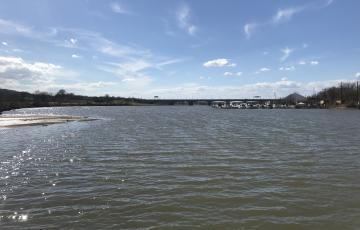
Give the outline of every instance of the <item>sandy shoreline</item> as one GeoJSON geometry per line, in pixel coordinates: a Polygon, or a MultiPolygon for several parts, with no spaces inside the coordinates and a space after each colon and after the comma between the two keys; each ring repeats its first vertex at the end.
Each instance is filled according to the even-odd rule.
{"type": "Polygon", "coordinates": [[[0,115],[0,128],[8,128],[26,126],[46,125],[63,123],[77,121],[87,121],[98,120],[96,119],[79,116],[55,115],[48,116],[42,115],[44,116],[38,115],[0,115]]]}

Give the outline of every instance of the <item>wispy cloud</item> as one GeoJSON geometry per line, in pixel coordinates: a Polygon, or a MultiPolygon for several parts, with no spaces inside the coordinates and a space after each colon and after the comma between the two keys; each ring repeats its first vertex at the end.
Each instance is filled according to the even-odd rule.
{"type": "Polygon", "coordinates": [[[237,64],[233,63],[228,59],[222,58],[218,58],[220,59],[216,59],[208,61],[204,63],[203,64],[204,67],[235,67],[236,65],[237,64]]]}
{"type": "Polygon", "coordinates": [[[281,50],[281,51],[283,54],[281,58],[280,59],[282,62],[286,60],[290,55],[293,51],[294,50],[287,47],[281,50]]]}
{"type": "Polygon", "coordinates": [[[266,67],[262,67],[264,68],[260,68],[257,72],[256,70],[255,74],[259,74],[263,72],[267,72],[271,71],[271,69],[266,67]]]}
{"type": "MultiPolygon", "coordinates": [[[[109,39],[97,32],[82,29],[70,28],[51,28],[47,34],[43,34],[40,30],[23,30],[28,32],[24,33],[15,28],[28,28],[13,22],[11,23],[6,23],[6,30],[0,30],[0,34],[5,32],[18,36],[30,37],[39,41],[44,42],[58,46],[69,48],[76,48],[78,51],[91,52],[95,62],[97,70],[104,71],[108,73],[112,73],[114,77],[118,77],[121,82],[132,88],[136,91],[136,87],[143,87],[152,82],[153,78],[146,71],[150,69],[161,71],[167,66],[188,60],[181,58],[170,58],[155,54],[151,51],[135,44],[124,44],[109,39]],[[102,62],[103,58],[108,61],[111,60],[113,64],[102,62]],[[64,40],[65,36],[69,39],[64,40]]],[[[23,76],[28,69],[24,68],[20,68],[22,72],[16,71],[18,77],[23,76]]],[[[81,53],[76,52],[71,55],[72,58],[77,59],[82,57],[81,53]]],[[[62,72],[62,75],[65,75],[62,66],[56,73],[62,72]]],[[[51,78],[47,75],[39,74],[39,77],[51,78]]],[[[21,66],[29,67],[29,63],[25,64],[21,66]]],[[[14,64],[7,64],[7,69],[14,64]]],[[[34,71],[33,76],[40,71],[34,71]]],[[[9,75],[10,71],[6,70],[6,74],[9,75]]],[[[11,79],[6,80],[8,83],[11,79]]]]}
{"type": "Polygon", "coordinates": [[[326,0],[324,6],[322,7],[326,7],[332,4],[335,0],[326,0]]]}
{"type": "Polygon", "coordinates": [[[156,68],[160,69],[165,66],[179,63],[189,60],[189,58],[178,58],[176,59],[167,59],[163,61],[160,61],[154,65],[156,68]]]}
{"type": "Polygon", "coordinates": [[[294,71],[295,70],[295,66],[287,66],[283,67],[283,66],[278,69],[281,71],[294,71]]]}
{"type": "Polygon", "coordinates": [[[12,52],[19,53],[24,52],[24,50],[17,48],[15,48],[11,50],[14,51],[12,52]]]}
{"type": "Polygon", "coordinates": [[[161,21],[163,22],[165,29],[165,34],[169,36],[175,36],[176,34],[174,30],[172,29],[168,20],[164,18],[162,18],[161,21]]]}
{"type": "Polygon", "coordinates": [[[313,65],[318,65],[319,63],[319,61],[311,61],[310,64],[313,65]]]}
{"type": "Polygon", "coordinates": [[[272,23],[276,24],[286,22],[290,20],[295,14],[299,13],[305,9],[304,7],[293,7],[295,8],[290,8],[282,9],[278,10],[276,14],[274,15],[272,19],[272,23]]]}
{"type": "Polygon", "coordinates": [[[259,25],[256,23],[248,23],[244,25],[244,32],[247,38],[249,39],[252,35],[255,30],[259,25]]]}
{"type": "Polygon", "coordinates": [[[109,4],[111,10],[115,13],[122,14],[129,14],[131,13],[124,5],[117,2],[112,2],[111,4],[110,2],[110,6],[109,4]]]}
{"type": "Polygon", "coordinates": [[[5,42],[0,43],[4,46],[8,46],[8,44],[9,43],[5,42]]]}
{"type": "Polygon", "coordinates": [[[241,76],[242,74],[242,72],[226,72],[225,71],[224,76],[241,76]]]}
{"type": "Polygon", "coordinates": [[[274,26],[290,21],[295,15],[308,10],[318,10],[329,6],[335,1],[333,0],[319,0],[305,5],[280,9],[273,15],[273,17],[265,21],[261,22],[254,22],[246,23],[243,28],[245,36],[249,39],[253,34],[259,27],[268,26],[274,26]]]}
{"type": "Polygon", "coordinates": [[[99,69],[113,74],[121,79],[122,82],[132,87],[141,88],[146,86],[152,82],[153,81],[152,77],[145,73],[144,70],[151,68],[154,68],[152,64],[145,60],[137,59],[138,60],[127,61],[129,62],[117,63],[109,63],[108,62],[106,66],[99,66],[99,69]]]}
{"type": "Polygon", "coordinates": [[[0,20],[0,32],[4,34],[21,34],[21,35],[30,37],[34,35],[32,30],[31,27],[25,26],[21,24],[12,21],[1,19],[0,20]]]}
{"type": "Polygon", "coordinates": [[[123,62],[110,62],[103,64],[105,65],[97,66],[100,70],[111,73],[120,78],[121,81],[127,84],[132,87],[144,87],[151,83],[154,79],[145,71],[152,69],[161,70],[165,66],[175,64],[186,60],[188,59],[173,59],[159,60],[157,61],[154,59],[138,58],[134,58],[123,62]]]}
{"type": "Polygon", "coordinates": [[[198,27],[194,25],[191,21],[191,11],[188,5],[182,5],[176,12],[176,18],[179,28],[183,29],[184,30],[190,35],[195,35],[198,29],[198,27]]]}
{"type": "Polygon", "coordinates": [[[360,80],[360,72],[357,72],[355,75],[356,78],[360,80]]]}
{"type": "Polygon", "coordinates": [[[77,43],[77,39],[73,38],[70,38],[69,40],[71,44],[76,45],[77,43]]]}
{"type": "Polygon", "coordinates": [[[301,61],[297,62],[297,65],[304,66],[308,65],[313,66],[319,65],[321,63],[317,60],[313,60],[309,59],[311,60],[299,60],[301,61]]]}

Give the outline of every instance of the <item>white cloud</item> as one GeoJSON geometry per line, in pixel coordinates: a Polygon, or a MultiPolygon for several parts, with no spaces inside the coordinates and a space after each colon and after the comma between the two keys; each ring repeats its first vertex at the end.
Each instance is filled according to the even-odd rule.
{"type": "Polygon", "coordinates": [[[171,65],[174,64],[186,61],[187,60],[189,59],[186,58],[179,58],[175,59],[168,59],[164,61],[161,61],[157,63],[153,64],[156,68],[161,69],[162,69],[163,66],[171,65]]]}
{"type": "Polygon", "coordinates": [[[71,45],[71,46],[75,47],[76,46],[78,41],[76,40],[78,39],[70,38],[69,41],[71,45]]]}
{"type": "Polygon", "coordinates": [[[29,27],[27,27],[18,23],[0,19],[0,34],[11,34],[13,35],[30,37],[37,40],[46,42],[54,44],[58,46],[70,48],[76,48],[78,49],[95,51],[107,55],[120,58],[129,59],[133,58],[134,56],[143,57],[150,57],[155,56],[148,50],[140,47],[135,44],[130,45],[126,45],[115,42],[108,39],[96,32],[91,31],[82,29],[66,28],[51,28],[50,32],[45,33],[41,31],[36,31],[29,27]],[[61,40],[56,37],[62,37],[64,36],[71,36],[66,40],[61,40]]]}
{"type": "Polygon", "coordinates": [[[127,46],[110,41],[106,39],[102,40],[93,41],[95,42],[91,45],[93,45],[95,49],[104,54],[117,57],[124,58],[135,56],[151,56],[151,55],[150,51],[138,48],[127,46]],[[94,44],[98,43],[98,46],[94,44]]]}
{"type": "Polygon", "coordinates": [[[266,67],[262,67],[264,68],[261,68],[257,71],[254,73],[257,74],[264,72],[268,72],[272,70],[271,69],[266,67]]]}
{"type": "Polygon", "coordinates": [[[58,29],[59,34],[70,34],[75,36],[64,42],[52,41],[53,42],[60,46],[71,48],[76,48],[84,50],[89,50],[102,53],[103,54],[119,58],[130,59],[135,56],[144,57],[149,57],[153,55],[150,51],[137,46],[136,44],[128,45],[121,44],[108,39],[97,32],[86,30],[81,29],[63,28],[58,29]]]}
{"type": "Polygon", "coordinates": [[[222,58],[218,58],[220,59],[216,59],[208,61],[203,64],[204,67],[234,67],[237,65],[234,63],[230,63],[232,62],[228,59],[222,58]]]}
{"type": "Polygon", "coordinates": [[[72,54],[72,56],[71,57],[75,59],[81,58],[82,57],[76,54],[72,54]]]}
{"type": "Polygon", "coordinates": [[[286,67],[280,67],[279,70],[282,71],[294,71],[295,70],[295,66],[288,66],[286,67]]]}
{"type": "Polygon", "coordinates": [[[224,76],[241,76],[242,74],[242,72],[226,72],[225,71],[224,76]]]}
{"type": "Polygon", "coordinates": [[[360,72],[357,72],[355,75],[356,78],[360,79],[360,72]]]}
{"type": "Polygon", "coordinates": [[[284,54],[283,55],[280,59],[281,61],[285,61],[290,55],[293,51],[294,50],[287,47],[283,49],[280,51],[284,54]]]}
{"type": "Polygon", "coordinates": [[[122,14],[128,14],[129,12],[124,6],[117,2],[112,2],[110,5],[111,10],[115,13],[122,14]]]}
{"type": "Polygon", "coordinates": [[[115,57],[127,59],[131,59],[135,56],[144,57],[149,57],[154,56],[150,51],[137,46],[136,44],[128,45],[121,44],[110,40],[106,38],[99,33],[87,30],[80,29],[66,28],[51,28],[50,32],[45,33],[41,31],[36,31],[29,27],[27,27],[18,23],[0,19],[0,34],[9,34],[13,35],[29,37],[37,40],[54,44],[58,46],[70,48],[75,48],[85,50],[89,50],[99,52],[103,54],[115,57]],[[66,40],[61,40],[56,37],[65,36],[72,36],[66,40]],[[78,42],[81,41],[81,44],[78,42]]]}
{"type": "Polygon", "coordinates": [[[146,86],[152,82],[153,78],[147,74],[147,70],[153,69],[160,70],[165,66],[173,64],[183,61],[187,59],[171,59],[161,60],[157,62],[153,59],[148,59],[144,58],[133,58],[129,60],[121,62],[115,63],[114,62],[106,63],[106,65],[98,66],[100,70],[111,73],[120,78],[122,82],[127,84],[130,87],[135,88],[137,87],[142,88],[146,86]]]}
{"type": "Polygon", "coordinates": [[[59,75],[59,71],[63,68],[61,66],[48,63],[37,62],[33,63],[26,62],[22,58],[18,57],[12,57],[0,56],[0,79],[25,80],[30,80],[34,82],[48,82],[52,80],[55,76],[59,75]]]}
{"type": "Polygon", "coordinates": [[[314,66],[314,65],[318,65],[320,63],[317,61],[311,61],[310,64],[314,66]]]}
{"type": "Polygon", "coordinates": [[[20,53],[25,51],[22,50],[22,49],[15,48],[11,50],[14,52],[20,53]]]}
{"type": "Polygon", "coordinates": [[[176,17],[179,28],[180,28],[184,30],[190,35],[195,35],[198,29],[191,21],[191,13],[190,8],[186,5],[184,5],[178,9],[176,13],[176,17]]]}
{"type": "Polygon", "coordinates": [[[31,28],[8,20],[0,19],[0,33],[7,34],[17,34],[29,37],[33,37],[34,35],[34,34],[31,28]]]}
{"type": "Polygon", "coordinates": [[[58,65],[50,63],[38,62],[29,62],[19,57],[0,56],[0,81],[2,82],[1,87],[6,88],[18,90],[23,90],[32,91],[38,89],[45,89],[45,87],[50,87],[50,85],[55,85],[57,80],[69,80],[78,77],[78,73],[70,70],[65,69],[58,65]]]}
{"type": "Polygon", "coordinates": [[[86,82],[75,80],[78,78],[79,74],[73,71],[65,69],[61,66],[52,63],[36,62],[30,62],[18,57],[14,57],[0,56],[0,77],[1,87],[10,89],[27,91],[31,92],[37,90],[55,92],[62,88],[66,89],[68,91],[80,93],[91,93],[96,91],[96,90],[105,88],[116,85],[116,82],[105,82],[101,81],[93,82],[86,82]],[[71,83],[59,83],[64,80],[71,81],[71,83]]]}
{"type": "Polygon", "coordinates": [[[137,60],[135,60],[128,62],[123,63],[116,65],[123,71],[129,73],[138,72],[145,69],[152,67],[154,66],[150,63],[144,60],[140,59],[137,60]]]}
{"type": "Polygon", "coordinates": [[[244,32],[247,38],[249,39],[255,30],[258,26],[258,24],[256,23],[248,23],[244,25],[244,32]]]}
{"type": "MultiPolygon", "coordinates": [[[[71,48],[78,48],[78,40],[74,38],[70,38],[70,39],[64,41],[56,42],[58,44],[55,44],[62,47],[71,48]]],[[[59,32],[60,31],[56,32],[59,33],[59,32]]]]}
{"type": "Polygon", "coordinates": [[[311,3],[301,6],[285,8],[286,9],[280,9],[274,14],[272,18],[262,22],[258,22],[246,23],[244,26],[244,32],[247,38],[249,39],[255,30],[256,28],[266,26],[276,26],[282,23],[284,23],[290,21],[295,14],[298,14],[304,11],[313,10],[319,10],[323,8],[325,8],[332,4],[334,0],[321,0],[317,1],[314,1],[311,3]]]}
{"type": "Polygon", "coordinates": [[[150,76],[144,75],[140,75],[142,76],[131,77],[127,77],[122,80],[123,84],[124,82],[128,88],[132,88],[137,90],[142,89],[149,85],[153,80],[150,76]]]}
{"type": "MultiPolygon", "coordinates": [[[[97,92],[98,90],[102,90],[106,88],[118,85],[118,83],[114,82],[105,82],[101,81],[95,82],[83,82],[79,81],[81,82],[77,82],[66,84],[55,84],[55,83],[38,88],[42,91],[45,91],[56,92],[60,89],[64,89],[69,92],[83,94],[87,94],[97,92]]],[[[102,91],[97,93],[99,95],[103,95],[102,91]]]]}
{"type": "Polygon", "coordinates": [[[304,8],[288,8],[286,9],[282,9],[278,10],[276,14],[273,17],[272,22],[276,24],[278,23],[282,23],[290,20],[294,14],[301,12],[304,8]]]}
{"type": "Polygon", "coordinates": [[[8,44],[9,43],[5,42],[0,43],[4,46],[8,46],[8,44]]]}
{"type": "Polygon", "coordinates": [[[330,5],[335,1],[333,0],[326,0],[324,6],[322,7],[326,7],[330,5]]]}
{"type": "Polygon", "coordinates": [[[341,82],[351,82],[348,80],[342,79],[323,81],[308,82],[292,81],[284,78],[279,81],[271,82],[260,82],[251,84],[239,85],[235,86],[231,85],[214,86],[194,84],[188,84],[174,87],[164,88],[153,88],[145,92],[141,96],[151,98],[155,95],[159,95],[162,98],[186,98],[190,95],[195,98],[213,98],[217,99],[222,98],[253,98],[253,96],[258,95],[262,97],[271,99],[274,98],[274,91],[280,97],[284,97],[292,93],[297,92],[305,96],[310,95],[315,91],[319,91],[324,88],[337,85],[341,82]]]}
{"type": "Polygon", "coordinates": [[[99,69],[113,74],[121,79],[122,82],[127,84],[130,87],[134,88],[139,87],[137,88],[142,88],[151,83],[154,80],[148,75],[144,71],[152,68],[156,68],[155,64],[153,64],[143,59],[135,59],[130,61],[119,63],[109,63],[105,66],[99,66],[99,69]]]}
{"type": "Polygon", "coordinates": [[[77,43],[77,39],[73,38],[70,38],[69,41],[73,44],[75,45],[77,43]]]}
{"type": "Polygon", "coordinates": [[[302,65],[303,66],[308,65],[315,66],[320,64],[320,62],[316,60],[310,60],[304,61],[306,60],[302,60],[298,62],[298,65],[302,65]]]}

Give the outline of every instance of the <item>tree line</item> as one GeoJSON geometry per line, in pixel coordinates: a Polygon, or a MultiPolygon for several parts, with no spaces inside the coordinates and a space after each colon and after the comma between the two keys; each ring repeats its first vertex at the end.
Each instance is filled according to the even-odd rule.
{"type": "Polygon", "coordinates": [[[66,92],[64,89],[59,90],[56,94],[52,94],[47,92],[43,92],[37,91],[34,93],[23,92],[13,91],[15,90],[0,89],[0,113],[3,111],[21,108],[40,107],[68,106],[126,106],[147,103],[143,100],[134,98],[114,97],[108,95],[100,96],[87,96],[75,95],[75,94],[66,92]]]}
{"type": "MultiPolygon", "coordinates": [[[[21,92],[4,89],[0,89],[0,113],[4,111],[21,108],[40,107],[69,106],[120,106],[143,105],[149,105],[153,104],[160,105],[173,105],[176,103],[172,100],[157,100],[159,99],[150,100],[135,98],[114,97],[109,95],[99,96],[84,96],[66,92],[64,89],[59,90],[55,95],[47,92],[36,91],[35,93],[21,92]]],[[[307,98],[295,93],[281,99],[275,100],[273,101],[279,103],[295,104],[298,102],[303,102],[307,104],[309,108],[329,108],[338,106],[360,108],[359,105],[359,84],[353,82],[351,83],[341,83],[337,86],[326,88],[315,94],[307,98]]]]}
{"type": "Polygon", "coordinates": [[[343,106],[348,107],[359,107],[360,94],[359,87],[360,87],[359,82],[354,82],[350,83],[341,83],[337,86],[326,88],[315,94],[310,97],[306,98],[309,103],[314,103],[314,104],[323,102],[322,103],[327,107],[343,106]]]}

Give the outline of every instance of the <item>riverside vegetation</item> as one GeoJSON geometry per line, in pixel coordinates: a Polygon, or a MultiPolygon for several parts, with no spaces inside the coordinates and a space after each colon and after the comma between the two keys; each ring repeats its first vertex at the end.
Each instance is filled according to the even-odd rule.
{"type": "MultiPolygon", "coordinates": [[[[41,107],[75,106],[123,106],[146,105],[174,105],[174,101],[170,100],[152,100],[136,98],[115,97],[107,95],[95,97],[96,96],[88,96],[76,95],[72,93],[68,93],[63,89],[59,90],[55,95],[45,92],[36,91],[35,93],[21,92],[5,89],[0,89],[0,113],[4,111],[22,108],[41,107]]],[[[337,86],[326,88],[311,96],[307,97],[298,97],[294,98],[290,95],[284,98],[278,99],[278,103],[285,103],[289,105],[295,104],[300,101],[305,103],[312,108],[333,108],[337,107],[348,108],[359,108],[359,87],[358,83],[342,83],[337,86]]]]}

